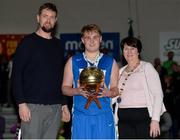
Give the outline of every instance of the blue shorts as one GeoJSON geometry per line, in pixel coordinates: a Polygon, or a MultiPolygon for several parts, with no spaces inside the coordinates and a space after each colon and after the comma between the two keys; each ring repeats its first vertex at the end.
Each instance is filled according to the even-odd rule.
{"type": "Polygon", "coordinates": [[[111,112],[107,112],[102,114],[94,115],[85,115],[81,113],[77,112],[73,115],[72,126],[72,139],[116,139],[116,134],[114,120],[113,113],[111,112]]]}

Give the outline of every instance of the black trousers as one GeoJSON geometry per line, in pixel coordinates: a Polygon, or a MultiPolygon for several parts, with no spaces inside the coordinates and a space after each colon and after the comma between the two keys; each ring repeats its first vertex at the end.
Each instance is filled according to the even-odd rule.
{"type": "Polygon", "coordinates": [[[150,138],[150,126],[151,118],[149,116],[147,108],[119,108],[118,111],[118,117],[119,119],[118,124],[119,138],[122,139],[129,139],[133,138],[144,139],[150,138]]]}

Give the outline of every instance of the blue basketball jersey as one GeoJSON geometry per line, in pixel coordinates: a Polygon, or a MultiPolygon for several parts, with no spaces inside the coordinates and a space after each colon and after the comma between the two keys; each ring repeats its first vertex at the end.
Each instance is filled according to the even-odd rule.
{"type": "MultiPolygon", "coordinates": [[[[101,114],[107,112],[112,112],[111,102],[111,98],[106,97],[100,98],[98,98],[102,108],[98,108],[97,104],[93,101],[90,104],[89,108],[87,109],[85,109],[85,105],[87,102],[87,98],[84,98],[86,97],[79,95],[77,95],[73,97],[73,113],[83,113],[87,115],[96,115],[101,114]]],[[[77,87],[80,73],[82,70],[88,66],[88,62],[85,59],[83,55],[84,54],[77,54],[72,57],[72,62],[73,78],[73,86],[76,87],[77,87]]],[[[107,88],[109,88],[111,72],[112,71],[113,59],[113,58],[107,55],[102,55],[102,56],[99,61],[97,67],[103,71],[105,76],[105,83],[107,88]]]]}

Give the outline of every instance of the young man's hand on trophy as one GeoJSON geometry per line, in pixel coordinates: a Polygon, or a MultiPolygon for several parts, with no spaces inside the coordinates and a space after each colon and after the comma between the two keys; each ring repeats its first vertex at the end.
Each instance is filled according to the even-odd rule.
{"type": "Polygon", "coordinates": [[[104,82],[104,86],[100,88],[100,92],[101,91],[98,96],[98,98],[106,97],[110,97],[111,98],[115,97],[119,95],[118,88],[116,87],[112,88],[109,90],[105,84],[104,82]]]}

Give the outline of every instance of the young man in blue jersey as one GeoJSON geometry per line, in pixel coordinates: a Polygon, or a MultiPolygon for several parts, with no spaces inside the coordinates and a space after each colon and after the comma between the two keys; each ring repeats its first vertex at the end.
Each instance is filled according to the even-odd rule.
{"type": "Polygon", "coordinates": [[[93,24],[89,24],[84,26],[81,30],[82,35],[81,39],[85,47],[85,51],[81,54],[77,54],[71,57],[67,62],[64,71],[64,77],[62,86],[62,90],[64,95],[73,96],[73,102],[72,133],[72,139],[115,139],[116,137],[115,127],[113,113],[111,103],[111,98],[119,95],[117,86],[118,76],[118,72],[119,68],[115,60],[111,57],[100,52],[100,47],[102,39],[101,30],[97,25],[93,24]],[[92,101],[87,109],[84,105],[87,103],[87,99],[89,95],[78,83],[81,70],[85,68],[90,66],[97,67],[103,71],[105,75],[104,88],[101,88],[101,92],[100,92],[97,97],[101,107],[100,109],[96,103],[96,102],[92,101]]]}
{"type": "Polygon", "coordinates": [[[63,96],[61,92],[61,87],[63,76],[64,60],[63,56],[64,56],[63,50],[58,39],[52,35],[57,19],[57,9],[55,5],[51,3],[46,3],[39,7],[39,11],[37,17],[38,27],[37,31],[33,33],[26,36],[21,42],[18,46],[15,55],[13,63],[13,71],[12,75],[13,83],[13,91],[15,99],[19,109],[19,114],[21,121],[21,130],[23,139],[56,139],[59,129],[60,125],[60,121],[61,114],[67,114],[62,118],[67,122],[70,118],[70,114],[63,96]]]}

